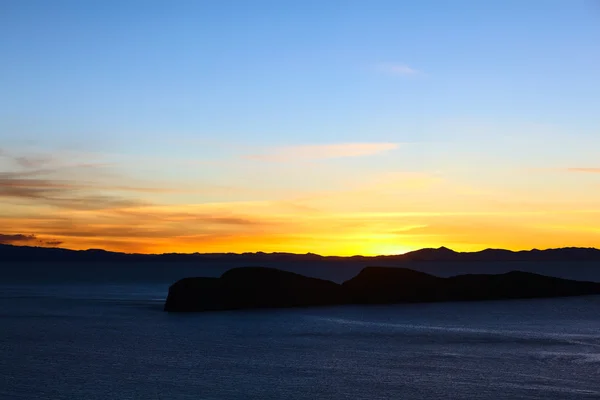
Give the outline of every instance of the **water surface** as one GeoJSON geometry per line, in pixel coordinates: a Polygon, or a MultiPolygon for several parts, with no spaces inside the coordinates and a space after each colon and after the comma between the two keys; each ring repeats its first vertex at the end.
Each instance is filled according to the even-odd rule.
{"type": "Polygon", "coordinates": [[[312,399],[320,398],[335,399],[596,399],[600,397],[600,296],[558,299],[357,307],[351,306],[303,309],[187,314],[169,314],[161,311],[168,283],[75,283],[59,284],[0,284],[0,398],[7,399],[312,399]]]}

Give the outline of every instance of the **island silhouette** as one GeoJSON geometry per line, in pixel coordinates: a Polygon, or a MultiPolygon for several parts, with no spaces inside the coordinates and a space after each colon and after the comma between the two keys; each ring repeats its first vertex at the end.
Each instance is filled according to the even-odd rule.
{"type": "Polygon", "coordinates": [[[455,277],[443,278],[404,268],[366,267],[355,277],[341,284],[276,269],[260,267],[245,267],[229,270],[219,278],[185,278],[176,282],[170,287],[164,307],[165,312],[189,312],[270,308],[283,308],[359,304],[390,304],[424,302],[469,301],[575,296],[600,294],[600,283],[570,280],[517,271],[501,274],[460,275],[455,277]]]}

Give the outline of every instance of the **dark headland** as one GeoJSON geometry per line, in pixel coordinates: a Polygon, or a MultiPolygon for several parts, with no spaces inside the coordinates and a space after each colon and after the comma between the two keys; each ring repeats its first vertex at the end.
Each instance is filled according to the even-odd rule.
{"type": "Polygon", "coordinates": [[[556,297],[600,294],[600,283],[571,280],[518,271],[495,275],[487,274],[462,275],[444,278],[404,268],[366,267],[355,277],[339,284],[329,281],[271,268],[251,267],[230,269],[219,278],[186,278],[178,281],[170,287],[164,310],[171,312],[184,312],[268,308],[281,308],[357,304],[388,304],[426,302],[468,301],[556,297]]]}

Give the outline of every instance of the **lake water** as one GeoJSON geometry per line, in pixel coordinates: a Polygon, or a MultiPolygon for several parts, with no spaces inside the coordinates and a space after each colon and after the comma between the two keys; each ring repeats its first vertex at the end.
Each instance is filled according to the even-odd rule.
{"type": "Polygon", "coordinates": [[[0,283],[0,399],[9,399],[344,399],[600,399],[600,296],[540,300],[299,309],[187,314],[169,314],[161,311],[168,283],[105,283],[31,284],[21,283],[0,283]]]}

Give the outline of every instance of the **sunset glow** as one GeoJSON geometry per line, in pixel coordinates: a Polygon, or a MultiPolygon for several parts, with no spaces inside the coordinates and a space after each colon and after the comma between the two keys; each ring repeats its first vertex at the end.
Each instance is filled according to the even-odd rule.
{"type": "Polygon", "coordinates": [[[399,1],[382,4],[332,2],[318,10],[302,12],[283,5],[272,13],[273,23],[266,23],[259,7],[240,6],[233,10],[212,2],[185,3],[175,17],[158,3],[149,4],[140,14],[131,4],[118,11],[124,21],[113,23],[104,7],[35,9],[13,5],[1,30],[5,39],[0,48],[7,59],[0,80],[0,243],[150,253],[177,252],[310,252],[326,255],[369,255],[402,253],[424,247],[444,246],[460,251],[494,248],[523,249],[571,246],[600,247],[600,92],[599,13],[591,13],[586,2],[575,1],[534,8],[528,18],[515,16],[516,2],[497,10],[471,7],[453,19],[437,11],[426,26],[411,22],[429,12],[427,7],[404,8],[399,1]],[[478,28],[461,25],[464,18],[481,21],[478,28]],[[369,21],[373,14],[390,16],[373,25],[369,21]],[[124,23],[135,14],[136,24],[124,23]]]}

